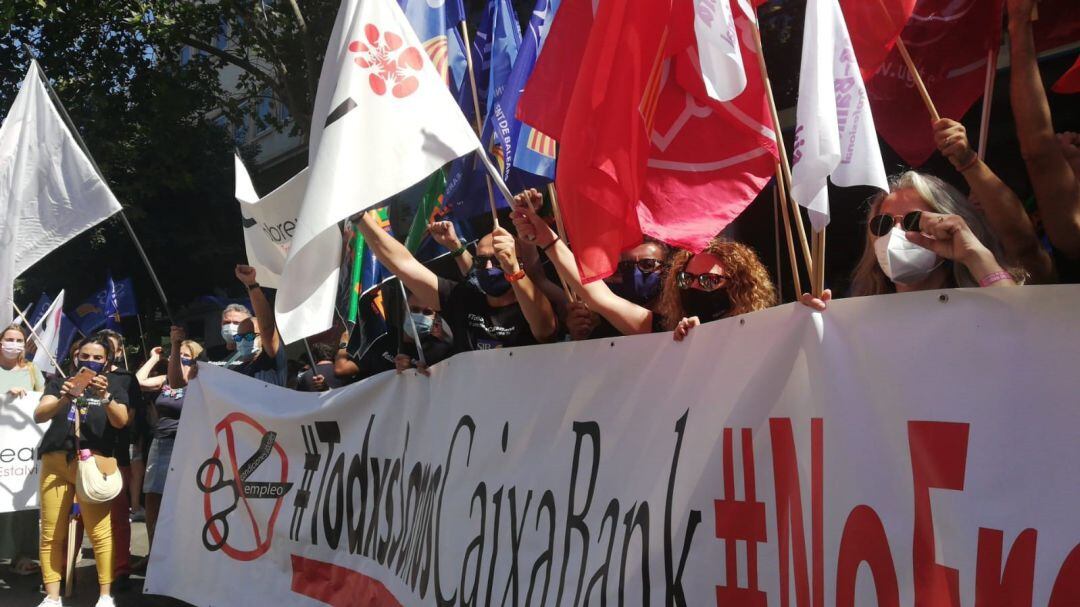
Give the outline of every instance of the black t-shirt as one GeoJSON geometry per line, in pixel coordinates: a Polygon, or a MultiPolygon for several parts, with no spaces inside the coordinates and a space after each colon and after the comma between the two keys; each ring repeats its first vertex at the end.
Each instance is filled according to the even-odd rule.
{"type": "MultiPolygon", "coordinates": [[[[127,402],[131,415],[138,415],[144,407],[144,403],[140,387],[137,379],[131,372],[121,369],[108,372],[110,383],[115,379],[117,385],[121,386],[127,397],[127,402]]],[[[115,455],[120,466],[130,466],[130,456],[129,447],[135,434],[131,425],[117,431],[117,445],[115,455]]]]}
{"type": "MultiPolygon", "coordinates": [[[[351,337],[346,349],[352,359],[360,369],[359,375],[347,380],[341,379],[347,383],[363,379],[385,371],[396,369],[395,358],[398,353],[400,344],[400,353],[405,354],[414,359],[419,359],[414,342],[400,340],[396,332],[390,331],[374,339],[368,347],[361,350],[361,338],[359,331],[351,337]]],[[[451,356],[454,352],[454,345],[429,335],[421,338],[423,346],[425,361],[429,367],[451,356]]]]}
{"type": "MultiPolygon", "coordinates": [[[[115,428],[109,423],[103,402],[94,398],[84,396],[74,400],[81,414],[80,423],[81,447],[109,456],[113,456],[117,446],[119,430],[115,428]]],[[[75,407],[61,407],[53,418],[42,439],[39,449],[39,455],[52,452],[64,452],[74,455],[75,451],[74,422],[75,407]]],[[[125,387],[114,373],[107,374],[108,383],[108,392],[116,402],[127,404],[128,394],[125,387]]],[[[53,377],[47,385],[43,395],[59,397],[65,380],[60,377],[53,377]]]]}
{"type": "Polygon", "coordinates": [[[1056,269],[1058,273],[1058,284],[1080,284],[1080,260],[1075,259],[1071,259],[1055,247],[1051,247],[1051,252],[1056,269]]]}
{"type": "Polygon", "coordinates": [[[313,379],[316,374],[322,375],[327,386],[331,389],[339,388],[349,384],[351,382],[346,378],[338,378],[334,373],[334,364],[330,362],[316,364],[315,370],[309,369],[301,374],[298,379],[296,389],[299,391],[315,391],[313,384],[313,379]]]}
{"type": "Polygon", "coordinates": [[[456,352],[532,345],[538,343],[518,303],[503,307],[493,307],[489,305],[486,295],[476,286],[467,281],[457,282],[438,277],[438,285],[441,313],[453,330],[456,352]]]}
{"type": "Polygon", "coordinates": [[[154,431],[154,438],[174,438],[178,428],[185,395],[186,388],[174,389],[165,384],[154,401],[154,405],[157,416],[157,421],[154,431]]]}

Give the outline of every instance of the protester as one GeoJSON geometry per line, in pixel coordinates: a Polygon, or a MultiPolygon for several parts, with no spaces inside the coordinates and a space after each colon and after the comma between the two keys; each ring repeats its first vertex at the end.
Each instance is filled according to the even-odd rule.
{"type": "Polygon", "coordinates": [[[284,348],[277,330],[273,306],[267,299],[256,279],[256,269],[250,266],[236,265],[235,275],[246,288],[256,315],[251,316],[247,309],[235,304],[228,306],[222,314],[222,336],[236,353],[226,363],[227,367],[255,379],[280,386],[286,386],[288,377],[288,363],[284,348]]]}
{"type": "Polygon", "coordinates": [[[143,407],[142,392],[137,377],[126,368],[123,336],[116,331],[105,329],[97,333],[109,340],[114,354],[108,371],[109,379],[121,386],[127,396],[127,404],[132,413],[129,423],[117,432],[117,443],[115,454],[123,482],[123,489],[118,497],[111,501],[111,523],[114,546],[113,558],[114,566],[114,584],[120,592],[128,588],[131,571],[131,552],[130,488],[132,481],[131,465],[132,421],[141,414],[143,407]]]}
{"type": "MultiPolygon", "coordinates": [[[[668,266],[668,249],[666,245],[649,237],[642,244],[621,253],[617,271],[610,276],[604,279],[612,293],[637,305],[656,311],[659,297],[668,266]]],[[[577,300],[568,304],[566,319],[567,330],[571,339],[575,340],[604,338],[622,335],[607,320],[592,311],[584,301],[577,300]]]]}
{"type": "Polygon", "coordinates": [[[349,382],[336,376],[334,372],[334,365],[335,351],[333,347],[324,343],[316,343],[311,345],[311,352],[315,359],[314,367],[301,373],[298,379],[296,389],[302,391],[315,392],[338,388],[348,384],[349,382]]]}
{"type": "Polygon", "coordinates": [[[1080,283],[1080,171],[1080,155],[1075,134],[1055,135],[1050,109],[1038,65],[1032,23],[1035,0],[1008,0],[1009,45],[1011,62],[1010,97],[1021,151],[1034,192],[1040,215],[1052,248],[1052,253],[1060,282],[1080,283]]]}
{"type": "Polygon", "coordinates": [[[532,236],[535,244],[549,256],[559,274],[586,303],[624,335],[639,334],[664,330],[673,331],[674,341],[682,341],[693,327],[705,322],[767,308],[776,304],[776,293],[766,269],[752,249],[742,244],[714,238],[704,250],[697,255],[683,250],[675,254],[663,283],[656,312],[617,295],[603,280],[582,284],[575,259],[569,248],[535,212],[542,198],[536,190],[529,190],[515,197],[513,218],[519,233],[527,240],[532,236]]]}
{"type": "Polygon", "coordinates": [[[519,262],[515,239],[506,229],[498,228],[479,240],[467,280],[458,282],[440,277],[417,261],[405,247],[379,227],[371,213],[365,213],[357,225],[379,261],[403,281],[409,290],[415,294],[417,303],[441,314],[449,322],[457,351],[465,351],[527,345],[552,341],[558,329],[553,306],[519,262]]]}
{"type": "Polygon", "coordinates": [[[239,331],[240,324],[253,316],[251,311],[242,304],[233,303],[226,306],[223,311],[221,317],[220,333],[225,346],[217,346],[218,352],[208,352],[212,357],[214,364],[231,368],[241,365],[240,356],[235,338],[239,331]]]}
{"type": "MultiPolygon", "coordinates": [[[[862,256],[853,273],[851,295],[858,296],[960,287],[995,287],[1014,286],[1023,281],[1023,269],[1009,267],[997,238],[963,195],[954,188],[936,177],[910,171],[890,180],[890,193],[877,195],[870,203],[867,237],[862,256]]],[[[827,289],[819,299],[803,293],[802,304],[823,311],[833,294],[827,289]]]]}
{"type": "Polygon", "coordinates": [[[970,187],[972,202],[977,201],[989,227],[1000,239],[1006,259],[1012,263],[1023,267],[1030,276],[1029,283],[1038,284],[1048,284],[1057,281],[1052,258],[1040,242],[1034,225],[1016,194],[984,163],[970,146],[965,127],[956,121],[944,118],[934,123],[934,136],[940,151],[962,175],[970,187]]]}
{"type": "Polygon", "coordinates": [[[432,309],[422,306],[416,296],[410,293],[407,298],[408,314],[397,314],[389,315],[391,319],[400,319],[400,326],[389,326],[386,332],[372,340],[370,344],[364,344],[361,331],[355,331],[347,343],[338,351],[334,366],[334,374],[351,382],[393,369],[399,374],[413,367],[426,376],[429,372],[427,368],[451,356],[455,352],[451,332],[442,317],[432,309]],[[422,361],[416,346],[415,335],[419,335],[423,357],[422,361]]]}
{"type": "MultiPolygon", "coordinates": [[[[43,580],[47,596],[39,607],[61,606],[59,594],[61,577],[64,566],[69,517],[75,492],[77,460],[74,416],[79,415],[80,428],[78,441],[80,448],[105,457],[114,457],[118,430],[126,426],[131,414],[126,402],[127,392],[116,376],[106,372],[113,357],[112,343],[104,336],[94,336],[84,340],[79,346],[76,365],[96,373],[87,388],[80,390],[72,380],[58,377],[49,382],[42,398],[34,413],[35,423],[51,422],[38,449],[41,459],[40,482],[41,528],[40,557],[43,580]]],[[[111,607],[113,603],[110,593],[113,579],[113,552],[109,503],[80,503],[81,518],[92,541],[97,568],[100,596],[96,607],[111,607]]]]}
{"type": "MultiPolygon", "coordinates": [[[[45,382],[41,371],[25,357],[26,340],[19,325],[12,325],[5,328],[0,335],[0,404],[24,396],[29,392],[42,392],[45,382]]],[[[11,558],[11,571],[20,575],[29,575],[38,572],[38,566],[34,563],[38,548],[38,511],[34,509],[0,514],[0,558],[11,558]]]]}
{"type": "Polygon", "coordinates": [[[145,494],[145,507],[148,538],[152,548],[160,506],[185,396],[187,384],[197,373],[197,361],[203,353],[203,348],[198,342],[184,339],[184,330],[174,326],[170,332],[171,350],[166,375],[150,375],[160,359],[161,349],[156,347],[152,356],[138,372],[139,381],[144,387],[161,389],[153,403],[156,421],[153,431],[153,439],[146,457],[146,471],[142,489],[145,494]]]}
{"type": "Polygon", "coordinates": [[[467,276],[471,270],[473,261],[466,244],[458,238],[453,222],[449,221],[440,221],[428,224],[428,231],[435,242],[449,251],[455,262],[462,276],[467,276]]]}

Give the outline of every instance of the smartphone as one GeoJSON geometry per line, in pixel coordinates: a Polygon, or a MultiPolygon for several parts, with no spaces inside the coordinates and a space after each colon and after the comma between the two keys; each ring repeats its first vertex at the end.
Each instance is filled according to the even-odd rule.
{"type": "Polygon", "coordinates": [[[85,367],[81,367],[76,374],[70,380],[73,386],[71,393],[74,396],[80,396],[90,384],[92,380],[97,374],[95,371],[85,367]]]}

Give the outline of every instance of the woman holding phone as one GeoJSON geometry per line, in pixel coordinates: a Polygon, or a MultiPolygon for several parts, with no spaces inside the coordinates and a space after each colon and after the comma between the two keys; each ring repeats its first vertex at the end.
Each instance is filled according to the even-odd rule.
{"type": "MultiPolygon", "coordinates": [[[[67,379],[58,377],[49,382],[33,416],[37,423],[51,421],[39,447],[41,460],[40,483],[41,525],[40,558],[43,582],[47,596],[38,607],[62,606],[59,593],[66,552],[67,524],[75,494],[78,455],[76,451],[75,416],[79,416],[79,447],[101,456],[112,457],[117,443],[117,432],[127,424],[130,415],[126,392],[105,374],[113,357],[112,345],[106,336],[95,336],[82,341],[76,353],[77,374],[67,379]]],[[[101,595],[95,607],[112,607],[111,586],[113,579],[112,544],[109,503],[80,503],[83,522],[93,546],[101,595]]]]}

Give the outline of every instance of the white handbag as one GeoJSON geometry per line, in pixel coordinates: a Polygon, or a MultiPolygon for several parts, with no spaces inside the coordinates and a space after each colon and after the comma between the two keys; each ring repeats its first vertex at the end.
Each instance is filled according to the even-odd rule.
{"type": "Polygon", "coordinates": [[[97,504],[106,503],[118,496],[122,489],[123,483],[117,461],[114,457],[109,457],[95,454],[80,449],[80,420],[81,416],[77,406],[73,403],[76,408],[75,415],[75,444],[78,460],[76,478],[76,492],[80,502],[97,504]]]}

